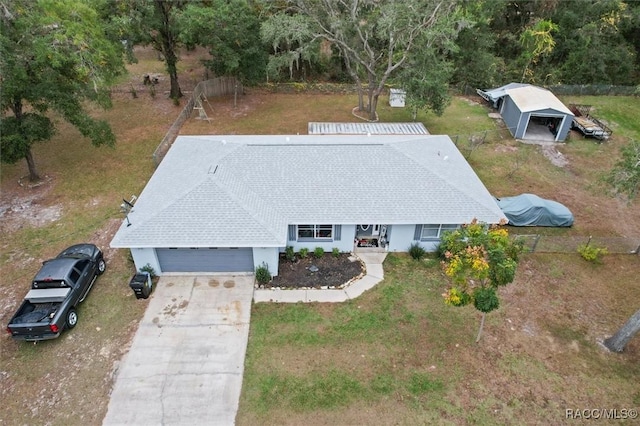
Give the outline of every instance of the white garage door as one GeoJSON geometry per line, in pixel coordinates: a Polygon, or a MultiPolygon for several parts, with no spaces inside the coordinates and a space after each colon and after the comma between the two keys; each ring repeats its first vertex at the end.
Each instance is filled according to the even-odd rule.
{"type": "Polygon", "coordinates": [[[254,272],[253,255],[252,248],[160,248],[156,250],[161,272],[254,272]]]}

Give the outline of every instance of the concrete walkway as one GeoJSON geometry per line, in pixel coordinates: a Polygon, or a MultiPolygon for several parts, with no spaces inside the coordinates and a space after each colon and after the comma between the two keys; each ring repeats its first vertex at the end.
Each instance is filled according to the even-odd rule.
{"type": "Polygon", "coordinates": [[[249,326],[254,277],[250,276],[163,276],[151,296],[150,303],[140,324],[128,353],[121,362],[103,425],[234,425],[240,395],[249,326]]]}
{"type": "Polygon", "coordinates": [[[254,302],[296,303],[301,302],[343,302],[358,297],[366,291],[372,288],[384,278],[384,273],[382,264],[387,254],[386,252],[363,252],[357,252],[357,256],[365,263],[366,275],[342,289],[316,290],[318,289],[301,290],[271,289],[255,290],[254,295],[254,302]]]}

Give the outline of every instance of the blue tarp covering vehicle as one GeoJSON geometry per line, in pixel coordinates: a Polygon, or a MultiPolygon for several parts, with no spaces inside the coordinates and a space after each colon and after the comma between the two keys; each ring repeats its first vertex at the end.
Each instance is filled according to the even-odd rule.
{"type": "Polygon", "coordinates": [[[545,199],[533,194],[522,194],[517,196],[509,197],[496,198],[498,204],[509,221],[509,225],[516,226],[533,226],[556,227],[569,227],[573,225],[574,219],[573,215],[569,209],[561,203],[554,201],[545,199]]]}

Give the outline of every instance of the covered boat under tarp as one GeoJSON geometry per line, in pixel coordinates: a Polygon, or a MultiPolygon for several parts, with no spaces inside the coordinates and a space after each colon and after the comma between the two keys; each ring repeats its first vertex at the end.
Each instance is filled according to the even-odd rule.
{"type": "Polygon", "coordinates": [[[569,209],[561,203],[554,201],[545,199],[533,194],[522,194],[517,196],[509,197],[496,198],[498,204],[509,221],[509,225],[516,226],[533,226],[556,227],[569,227],[573,225],[574,219],[573,215],[569,209]]]}

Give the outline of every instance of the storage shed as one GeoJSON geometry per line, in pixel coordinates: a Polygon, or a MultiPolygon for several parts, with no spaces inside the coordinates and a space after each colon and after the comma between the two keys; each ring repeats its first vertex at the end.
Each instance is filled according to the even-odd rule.
{"type": "Polygon", "coordinates": [[[389,102],[391,107],[405,107],[405,103],[406,93],[404,90],[391,88],[389,92],[389,102]]]}
{"type": "Polygon", "coordinates": [[[478,90],[478,94],[498,108],[502,118],[512,134],[516,139],[564,142],[570,130],[574,115],[551,91],[536,86],[513,83],[493,90],[478,90]]]}

